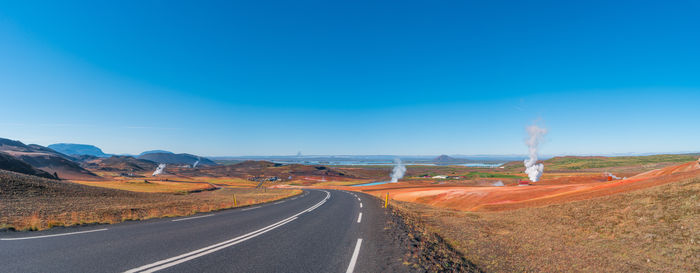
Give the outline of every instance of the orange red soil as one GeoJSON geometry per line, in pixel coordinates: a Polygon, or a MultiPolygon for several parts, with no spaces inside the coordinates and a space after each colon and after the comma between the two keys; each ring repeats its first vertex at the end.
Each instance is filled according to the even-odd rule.
{"type": "Polygon", "coordinates": [[[546,180],[529,186],[483,187],[478,187],[422,185],[409,184],[404,182],[362,187],[342,187],[342,189],[349,190],[361,191],[378,196],[382,196],[388,192],[391,199],[395,200],[421,203],[439,207],[468,211],[497,211],[514,209],[588,199],[646,188],[665,184],[700,176],[700,162],[692,162],[647,172],[623,180],[606,181],[602,175],[585,178],[579,177],[572,177],[571,182],[564,178],[558,178],[550,181],[546,180]]]}

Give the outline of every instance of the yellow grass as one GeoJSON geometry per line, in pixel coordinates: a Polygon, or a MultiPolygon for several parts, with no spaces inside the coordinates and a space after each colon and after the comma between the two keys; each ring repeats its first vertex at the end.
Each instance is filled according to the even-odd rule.
{"type": "Polygon", "coordinates": [[[253,187],[258,186],[259,182],[247,180],[248,179],[237,178],[231,177],[227,177],[225,178],[195,178],[195,181],[205,181],[213,184],[220,185],[225,185],[231,187],[253,187]]]}
{"type": "Polygon", "coordinates": [[[133,196],[115,196],[107,197],[95,196],[89,197],[25,198],[21,200],[14,200],[5,204],[0,204],[0,209],[9,213],[5,215],[0,215],[0,228],[6,228],[18,230],[41,230],[58,226],[68,226],[94,223],[109,224],[130,220],[143,220],[152,218],[186,216],[201,212],[207,212],[233,208],[233,197],[235,193],[238,208],[277,200],[301,194],[302,190],[294,189],[257,189],[227,188],[214,191],[201,192],[184,195],[145,193],[133,196]]]}
{"type": "Polygon", "coordinates": [[[186,183],[165,181],[147,180],[149,182],[145,182],[146,180],[141,179],[139,180],[111,181],[102,182],[88,181],[71,181],[76,183],[91,186],[132,191],[136,192],[159,193],[179,193],[211,189],[214,187],[206,183],[186,183]]]}

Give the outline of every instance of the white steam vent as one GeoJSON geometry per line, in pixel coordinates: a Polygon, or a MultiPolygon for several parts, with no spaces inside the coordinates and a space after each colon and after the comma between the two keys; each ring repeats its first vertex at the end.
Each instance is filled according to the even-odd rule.
{"type": "Polygon", "coordinates": [[[526,144],[529,150],[529,158],[523,161],[526,169],[525,172],[529,178],[533,182],[537,182],[540,178],[543,173],[544,168],[543,164],[537,164],[538,158],[538,147],[544,136],[547,132],[547,129],[538,127],[537,125],[531,125],[526,128],[529,136],[526,140],[526,144]]]}
{"type": "Polygon", "coordinates": [[[164,172],[166,165],[167,164],[159,164],[159,165],[155,171],[153,172],[152,176],[156,176],[162,174],[164,172]]]}
{"type": "Polygon", "coordinates": [[[403,178],[406,171],[406,167],[404,166],[399,158],[396,158],[394,161],[395,165],[392,171],[391,176],[391,182],[394,183],[398,182],[399,179],[403,178]]]}
{"type": "Polygon", "coordinates": [[[605,172],[605,176],[612,178],[610,179],[618,180],[623,179],[623,178],[616,176],[613,174],[609,172],[605,172]]]}
{"type": "Polygon", "coordinates": [[[196,167],[199,163],[201,159],[202,158],[198,157],[197,161],[193,163],[192,168],[196,168],[196,167]]]}

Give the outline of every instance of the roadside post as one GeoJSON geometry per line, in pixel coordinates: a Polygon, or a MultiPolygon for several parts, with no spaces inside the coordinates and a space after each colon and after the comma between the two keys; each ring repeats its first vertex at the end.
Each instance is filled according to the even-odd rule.
{"type": "Polygon", "coordinates": [[[233,201],[234,207],[238,205],[237,204],[236,198],[234,193],[233,196],[233,201]]]}
{"type": "Polygon", "coordinates": [[[385,198],[385,203],[384,208],[387,208],[388,204],[389,193],[387,191],[385,198]]]}

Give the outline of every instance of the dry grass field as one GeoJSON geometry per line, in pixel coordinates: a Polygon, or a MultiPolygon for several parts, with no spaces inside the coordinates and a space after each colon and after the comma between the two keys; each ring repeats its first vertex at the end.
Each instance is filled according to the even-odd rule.
{"type": "Polygon", "coordinates": [[[396,202],[396,208],[419,217],[428,228],[442,236],[468,259],[487,272],[698,272],[700,268],[700,178],[696,177],[656,187],[581,201],[500,212],[466,212],[406,202],[396,202]]]}
{"type": "MultiPolygon", "coordinates": [[[[227,188],[211,191],[174,194],[137,192],[89,186],[67,182],[51,180],[4,171],[0,172],[0,229],[29,230],[39,230],[57,226],[65,226],[95,223],[115,223],[128,220],[139,220],[153,218],[190,215],[199,212],[206,212],[233,207],[233,195],[235,194],[238,206],[243,206],[276,200],[299,194],[300,190],[273,189],[227,188]]],[[[152,187],[139,185],[137,190],[144,191],[142,187],[152,187]]]]}
{"type": "Polygon", "coordinates": [[[203,182],[187,182],[165,181],[141,179],[135,179],[133,180],[101,181],[97,182],[93,181],[84,181],[74,180],[72,182],[89,186],[101,187],[106,188],[124,190],[137,192],[158,193],[180,193],[182,194],[190,192],[212,190],[217,188],[214,185],[203,182]]]}

